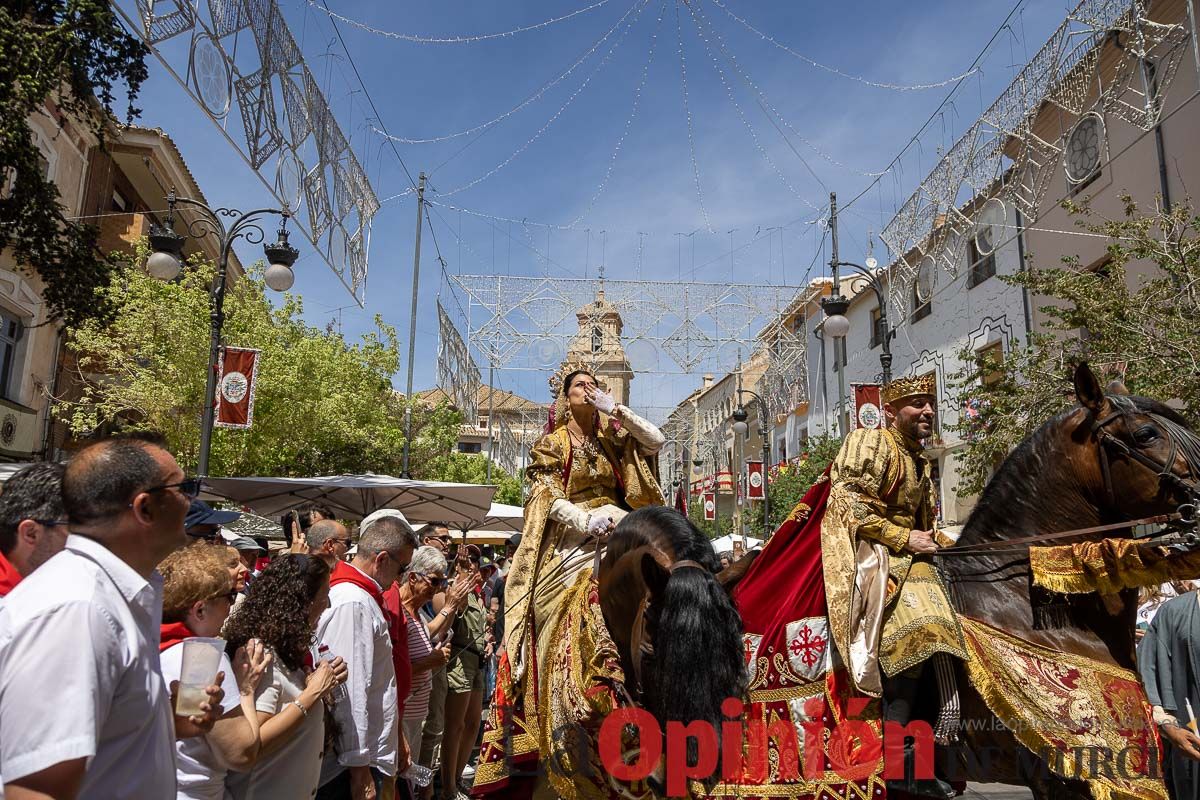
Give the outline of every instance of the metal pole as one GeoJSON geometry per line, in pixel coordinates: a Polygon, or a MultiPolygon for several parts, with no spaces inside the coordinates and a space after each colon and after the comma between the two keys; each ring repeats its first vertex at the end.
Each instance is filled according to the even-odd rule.
{"type": "Polygon", "coordinates": [[[402,467],[401,478],[411,478],[409,463],[412,433],[413,376],[415,353],[415,346],[421,248],[421,239],[423,223],[423,198],[426,176],[420,172],[417,193],[417,211],[414,256],[412,294],[411,299],[405,409],[404,416],[405,438],[402,454],[402,467]]]}
{"type": "MultiPolygon", "coordinates": [[[[768,433],[764,416],[761,429],[763,438],[763,506],[764,528],[764,541],[769,539],[772,531],[769,513],[770,513],[769,482],[770,443],[767,438],[768,433]]],[[[760,398],[760,414],[762,404],[760,398]]]]}
{"type": "Polygon", "coordinates": [[[227,231],[222,230],[221,252],[218,264],[218,272],[211,293],[210,330],[210,345],[204,404],[202,418],[200,449],[198,461],[198,477],[203,478],[208,476],[208,470],[212,436],[215,419],[215,399],[220,353],[222,329],[224,320],[223,307],[229,253],[232,240],[227,231]]]}
{"type": "Polygon", "coordinates": [[[886,300],[877,276],[873,278],[877,285],[877,298],[879,302],[881,335],[882,335],[882,348],[880,357],[882,382],[885,386],[891,382],[893,357],[890,348],[891,331],[889,326],[887,314],[886,300]]]}
{"type": "Polygon", "coordinates": [[[494,360],[489,357],[489,386],[488,409],[488,450],[486,468],[486,481],[490,483],[492,475],[492,464],[494,453],[493,420],[494,402],[494,360]]]}
{"type": "MultiPolygon", "coordinates": [[[[838,401],[836,408],[837,432],[842,436],[846,436],[848,432],[843,424],[842,406],[846,401],[844,370],[846,366],[845,351],[845,337],[834,337],[834,356],[838,379],[838,401]]],[[[833,296],[840,296],[839,261],[838,249],[837,206],[836,193],[830,192],[831,266],[832,270],[833,296]]]]}

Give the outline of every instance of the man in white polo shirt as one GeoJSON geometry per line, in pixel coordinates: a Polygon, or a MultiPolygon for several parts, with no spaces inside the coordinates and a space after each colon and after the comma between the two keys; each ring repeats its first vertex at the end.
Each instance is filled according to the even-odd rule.
{"type": "MultiPolygon", "coordinates": [[[[187,480],[173,457],[162,446],[161,439],[145,437],[109,439],[81,450],[68,466],[63,479],[63,498],[71,530],[65,549],[20,583],[0,606],[0,768],[6,800],[33,798],[167,798],[175,796],[174,739],[199,733],[205,719],[175,720],[158,663],[163,581],[154,568],[166,555],[186,543],[183,521],[199,483],[187,480]]],[[[212,686],[209,694],[219,703],[220,690],[212,686]]]]}
{"type": "Polygon", "coordinates": [[[323,767],[318,800],[370,800],[390,798],[397,770],[409,766],[398,764],[399,726],[397,715],[396,676],[388,620],[383,607],[383,592],[406,570],[418,539],[400,512],[389,511],[387,516],[373,515],[364,520],[355,558],[350,562],[338,561],[331,576],[330,607],[320,618],[317,638],[345,660],[350,674],[346,684],[348,702],[336,703],[334,713],[342,729],[337,755],[328,754],[323,767]]]}

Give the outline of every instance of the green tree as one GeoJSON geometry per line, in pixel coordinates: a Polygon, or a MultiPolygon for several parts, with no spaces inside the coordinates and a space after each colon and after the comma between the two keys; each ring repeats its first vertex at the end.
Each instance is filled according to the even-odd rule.
{"type": "MultiPolygon", "coordinates": [[[[782,524],[803,496],[835,458],[842,442],[842,438],[822,435],[810,438],[805,444],[805,450],[798,461],[780,466],[769,477],[770,507],[770,527],[773,532],[782,524]]],[[[749,509],[743,514],[744,526],[748,534],[760,538],[763,530],[762,513],[762,502],[749,503],[749,509]]]]}
{"type": "Polygon", "coordinates": [[[962,462],[963,480],[957,490],[972,493],[980,491],[996,465],[1017,444],[1048,419],[1074,404],[1072,365],[1087,360],[1099,376],[1122,377],[1132,393],[1178,402],[1185,411],[1200,408],[1200,370],[1196,322],[1200,315],[1200,220],[1187,205],[1178,204],[1169,212],[1141,213],[1131,198],[1125,196],[1123,218],[1103,220],[1087,208],[1066,204],[1083,230],[1108,237],[1107,260],[1099,269],[1083,269],[1077,257],[1066,258],[1062,267],[1030,269],[1004,279],[1027,289],[1039,300],[1046,319],[1045,329],[1033,333],[1026,343],[1013,347],[1001,359],[982,359],[967,349],[959,355],[966,367],[952,381],[965,412],[957,429],[968,443],[962,462]]]}
{"type": "Polygon", "coordinates": [[[55,183],[45,178],[29,117],[59,111],[103,140],[117,90],[123,88],[129,102],[126,115],[131,120],[138,112],[132,105],[146,76],[145,47],[123,29],[108,0],[11,0],[0,5],[0,114],[0,250],[10,248],[17,264],[41,277],[45,286],[43,294],[51,315],[74,325],[89,317],[106,318],[115,310],[106,303],[108,295],[96,291],[108,284],[118,265],[97,250],[95,228],[66,218],[55,183]]]}
{"type": "MultiPolygon", "coordinates": [[[[401,364],[395,331],[376,317],[376,330],[356,342],[303,323],[301,299],[287,294],[276,308],[267,300],[257,264],[248,277],[231,286],[226,298],[225,343],[260,349],[253,426],[247,430],[215,429],[209,470],[215,475],[310,475],[371,472],[399,475],[403,442],[403,399],[392,390],[391,377],[401,364]]],[[[116,312],[109,323],[94,318],[66,328],[66,346],[75,359],[82,392],[78,400],[60,402],[56,409],[78,436],[119,428],[145,428],[163,431],[182,464],[196,463],[209,343],[209,290],[216,268],[196,257],[176,282],[158,282],[137,266],[145,254],[144,246],[100,293],[116,312]]],[[[430,463],[451,450],[462,415],[444,406],[432,408],[416,407],[411,463],[430,463]]]]}
{"type": "Polygon", "coordinates": [[[449,452],[431,460],[427,468],[414,470],[414,477],[435,480],[476,484],[492,484],[498,487],[493,502],[515,505],[523,505],[522,484],[518,479],[510,475],[493,462],[490,482],[487,476],[487,457],[483,455],[449,452]]]}

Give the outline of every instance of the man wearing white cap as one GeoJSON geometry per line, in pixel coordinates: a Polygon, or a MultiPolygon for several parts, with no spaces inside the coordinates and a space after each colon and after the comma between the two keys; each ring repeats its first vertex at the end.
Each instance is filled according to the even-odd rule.
{"type": "Polygon", "coordinates": [[[334,713],[341,727],[340,748],[326,757],[317,798],[353,798],[359,800],[390,798],[396,773],[408,768],[406,754],[400,750],[397,710],[397,685],[392,643],[394,623],[384,611],[383,593],[407,568],[418,539],[402,513],[390,510],[370,515],[363,520],[356,554],[352,562],[337,561],[331,576],[330,607],[322,616],[318,626],[318,639],[346,661],[350,676],[346,684],[348,699],[336,705],[334,713]]]}

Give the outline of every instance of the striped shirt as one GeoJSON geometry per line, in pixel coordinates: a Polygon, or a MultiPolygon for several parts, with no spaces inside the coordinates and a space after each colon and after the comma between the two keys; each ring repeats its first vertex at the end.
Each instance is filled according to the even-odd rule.
{"type": "MultiPolygon", "coordinates": [[[[427,715],[432,688],[432,671],[428,670],[418,673],[414,672],[410,692],[404,706],[404,720],[424,719],[427,715]]],[[[432,652],[432,644],[426,627],[419,617],[413,617],[402,607],[408,631],[408,644],[410,663],[414,665],[432,652]]]]}

